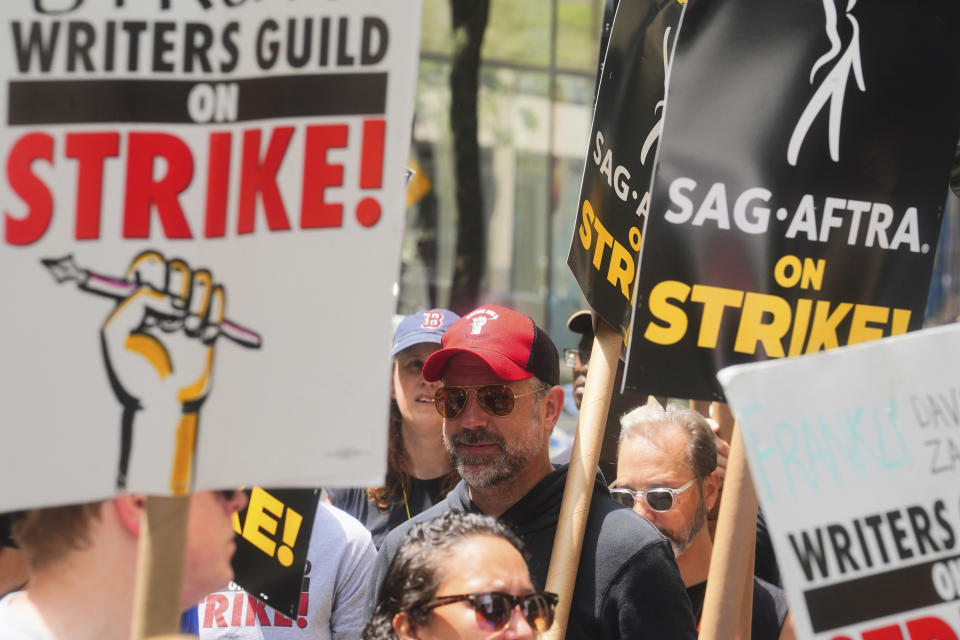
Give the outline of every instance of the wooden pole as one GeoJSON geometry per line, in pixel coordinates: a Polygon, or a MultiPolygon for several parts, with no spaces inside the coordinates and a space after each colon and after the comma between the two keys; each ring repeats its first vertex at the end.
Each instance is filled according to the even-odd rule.
{"type": "Polygon", "coordinates": [[[750,635],[750,615],[752,611],[753,565],[756,532],[757,498],[746,462],[740,430],[735,424],[733,429],[730,454],[723,499],[716,530],[701,623],[700,640],[732,640],[737,638],[748,639],[750,635]]]}
{"type": "Polygon", "coordinates": [[[578,427],[574,440],[571,457],[545,589],[559,594],[560,599],[556,611],[553,626],[542,636],[549,640],[561,640],[565,637],[586,523],[596,477],[597,468],[619,357],[622,338],[611,326],[598,319],[580,412],[578,427]]]}
{"type": "Polygon", "coordinates": [[[182,637],[176,635],[180,629],[182,580],[189,496],[171,497],[152,497],[147,497],[141,523],[138,552],[138,566],[131,634],[131,640],[159,639],[163,637],[182,637]]]}
{"type": "MultiPolygon", "coordinates": [[[[739,638],[743,640],[748,640],[751,638],[752,624],[753,585],[754,586],[753,578],[755,563],[755,555],[753,550],[745,560],[746,565],[744,573],[743,590],[741,594],[739,619],[741,623],[739,628],[740,634],[739,638]]],[[[755,548],[755,539],[751,549],[755,548]]]]}
{"type": "MultiPolygon", "coordinates": [[[[718,424],[717,436],[729,444],[731,442],[734,425],[734,419],[727,403],[691,400],[691,407],[699,412],[704,416],[712,419],[718,424]]],[[[723,482],[721,478],[718,497],[708,516],[707,524],[711,540],[715,537],[717,523],[722,502],[723,490],[723,482]]]]}
{"type": "Polygon", "coordinates": [[[689,404],[691,409],[696,411],[702,415],[707,418],[711,418],[711,405],[710,401],[690,400],[689,404]]]}
{"type": "MultiPolygon", "coordinates": [[[[717,421],[719,428],[717,435],[727,442],[732,444],[732,440],[735,421],[728,404],[718,402],[714,402],[712,406],[713,417],[717,421]]],[[[708,414],[702,414],[708,417],[708,414]]]]}

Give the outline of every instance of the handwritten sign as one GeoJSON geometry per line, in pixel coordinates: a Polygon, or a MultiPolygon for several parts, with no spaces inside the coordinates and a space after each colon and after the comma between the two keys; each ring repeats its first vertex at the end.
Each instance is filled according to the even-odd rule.
{"type": "Polygon", "coordinates": [[[960,358],[960,326],[952,325],[801,358],[725,368],[718,375],[741,429],[752,477],[768,522],[799,636],[827,640],[957,638],[960,633],[960,408],[960,385],[955,380],[956,361],[960,358]]]}
{"type": "Polygon", "coordinates": [[[5,329],[0,338],[0,413],[4,450],[18,452],[0,464],[0,484],[18,489],[1,493],[0,510],[97,499],[122,491],[180,494],[195,489],[249,485],[310,487],[381,482],[388,401],[386,390],[355,383],[388,366],[390,322],[403,223],[404,182],[416,72],[420,1],[376,0],[345,3],[329,0],[214,2],[190,0],[41,0],[3,4],[0,15],[0,134],[0,149],[6,171],[0,182],[0,261],[5,329]]]}

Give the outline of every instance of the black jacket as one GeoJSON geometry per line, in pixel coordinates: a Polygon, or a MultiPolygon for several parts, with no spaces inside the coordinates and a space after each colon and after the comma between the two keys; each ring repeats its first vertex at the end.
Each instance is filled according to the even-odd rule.
{"type": "MultiPolygon", "coordinates": [[[[570,639],[600,640],[633,639],[692,640],[697,636],[691,606],[668,542],[647,520],[613,501],[606,486],[598,478],[592,498],[566,637],[570,639]]],[[[567,473],[565,466],[549,474],[521,499],[500,516],[500,520],[514,529],[526,544],[532,580],[538,589],[545,585],[567,473]]],[[[466,485],[462,480],[443,501],[395,529],[386,537],[373,569],[371,587],[367,591],[367,618],[372,615],[380,585],[400,543],[412,523],[433,518],[447,510],[479,511],[469,498],[466,485]]]]}

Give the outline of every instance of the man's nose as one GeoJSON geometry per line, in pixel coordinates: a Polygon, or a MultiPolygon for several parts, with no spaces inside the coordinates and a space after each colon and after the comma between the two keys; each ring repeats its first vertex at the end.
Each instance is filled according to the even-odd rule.
{"type": "Polygon", "coordinates": [[[532,628],[522,613],[519,605],[515,605],[512,611],[510,622],[508,626],[508,632],[507,637],[524,640],[536,638],[537,634],[536,630],[532,628]]]}
{"type": "Polygon", "coordinates": [[[636,497],[634,505],[634,511],[651,522],[655,524],[657,519],[657,512],[650,508],[647,504],[644,498],[636,497]]]}
{"type": "Polygon", "coordinates": [[[467,428],[477,424],[486,424],[486,419],[491,415],[481,408],[477,399],[476,389],[467,389],[467,395],[464,408],[458,417],[466,422],[460,425],[467,428]]]}

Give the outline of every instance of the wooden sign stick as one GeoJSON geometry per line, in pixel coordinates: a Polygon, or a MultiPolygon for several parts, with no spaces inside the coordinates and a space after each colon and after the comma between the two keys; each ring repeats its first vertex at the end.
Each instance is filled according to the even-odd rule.
{"type": "Polygon", "coordinates": [[[703,416],[707,418],[711,417],[710,409],[711,409],[711,401],[690,400],[689,404],[691,409],[695,410],[703,416]]]}
{"type": "Polygon", "coordinates": [[[717,435],[728,443],[732,443],[733,432],[735,424],[735,420],[727,403],[715,402],[712,404],[713,410],[713,416],[719,426],[717,435]]]}
{"type": "Polygon", "coordinates": [[[166,638],[190,637],[175,635],[180,631],[181,607],[180,601],[189,500],[189,496],[173,497],[147,496],[141,522],[138,551],[138,565],[131,636],[131,640],[141,640],[166,638]]]}
{"type": "Polygon", "coordinates": [[[755,559],[755,555],[752,551],[745,560],[743,589],[740,601],[740,612],[739,616],[740,624],[740,637],[744,640],[751,638],[752,633],[752,614],[753,596],[755,559]]]}
{"type": "Polygon", "coordinates": [[[749,639],[750,635],[750,624],[752,609],[753,564],[756,534],[757,498],[746,462],[740,429],[734,425],[723,499],[714,540],[701,623],[700,640],[731,640],[735,638],[749,639]]]}
{"type": "Polygon", "coordinates": [[[613,328],[598,318],[581,407],[577,431],[574,439],[571,457],[545,589],[559,594],[560,598],[556,611],[553,626],[542,636],[549,640],[561,640],[565,637],[586,523],[595,482],[603,436],[617,369],[622,338],[613,328]]]}

